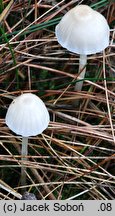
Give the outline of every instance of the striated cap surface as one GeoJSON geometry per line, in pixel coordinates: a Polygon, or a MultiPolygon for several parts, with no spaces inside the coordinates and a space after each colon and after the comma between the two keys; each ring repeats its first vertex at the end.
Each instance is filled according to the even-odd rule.
{"type": "Polygon", "coordinates": [[[45,105],[41,99],[37,96],[31,93],[26,93],[19,96],[15,99],[13,100],[8,109],[6,115],[5,122],[6,120],[6,125],[14,132],[19,135],[20,135],[24,136],[22,137],[35,136],[42,133],[48,126],[50,120],[49,119],[49,114],[47,109],[45,105]]]}
{"type": "Polygon", "coordinates": [[[57,39],[61,46],[72,52],[79,54],[83,54],[85,55],[92,54],[100,52],[106,48],[109,44],[109,40],[110,30],[107,22],[104,16],[87,5],[78,5],[69,11],[64,15],[59,23],[56,27],[55,32],[57,39]]]}

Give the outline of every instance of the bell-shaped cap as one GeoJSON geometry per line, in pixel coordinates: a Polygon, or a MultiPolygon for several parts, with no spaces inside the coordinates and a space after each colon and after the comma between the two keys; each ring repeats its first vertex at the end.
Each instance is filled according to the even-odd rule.
{"type": "Polygon", "coordinates": [[[50,120],[49,119],[49,114],[47,109],[45,105],[41,99],[37,96],[31,93],[26,93],[19,96],[15,99],[13,100],[8,109],[6,115],[5,122],[6,120],[6,125],[14,132],[19,135],[20,135],[24,136],[22,137],[35,136],[42,133],[48,126],[50,120]]]}
{"type": "Polygon", "coordinates": [[[56,27],[55,31],[57,39],[61,46],[72,52],[85,55],[92,54],[99,52],[100,52],[106,48],[109,44],[109,40],[110,30],[107,22],[104,16],[98,12],[86,5],[78,5],[69,11],[64,15],[59,23],[56,27]]]}

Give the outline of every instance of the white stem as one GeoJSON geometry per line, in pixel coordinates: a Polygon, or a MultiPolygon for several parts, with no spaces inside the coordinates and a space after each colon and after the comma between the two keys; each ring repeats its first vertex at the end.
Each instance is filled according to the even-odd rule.
{"type": "Polygon", "coordinates": [[[83,84],[83,80],[85,76],[86,69],[85,65],[86,67],[87,59],[87,55],[80,55],[79,66],[79,71],[80,75],[78,76],[78,80],[82,80],[78,82],[77,81],[75,87],[75,91],[81,91],[83,84]]]}
{"type": "MultiPolygon", "coordinates": [[[[24,160],[26,161],[28,159],[24,157],[27,156],[28,152],[28,138],[26,137],[22,137],[22,149],[21,153],[22,157],[21,160],[25,161],[24,160]]],[[[22,186],[26,185],[26,169],[23,165],[22,163],[21,172],[21,184],[22,186]]]]}

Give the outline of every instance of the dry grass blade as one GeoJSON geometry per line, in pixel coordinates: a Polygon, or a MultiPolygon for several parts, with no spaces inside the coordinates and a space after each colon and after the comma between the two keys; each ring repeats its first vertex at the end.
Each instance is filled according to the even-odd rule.
{"type": "Polygon", "coordinates": [[[0,15],[0,23],[7,18],[8,14],[9,14],[14,3],[14,0],[11,0],[7,6],[0,15]]]}
{"type": "MultiPolygon", "coordinates": [[[[1,180],[0,181],[0,188],[8,193],[6,196],[8,199],[8,196],[10,200],[10,196],[8,195],[12,195],[16,198],[21,199],[21,194],[18,193],[12,188],[4,182],[1,180]]],[[[5,199],[5,196],[4,197],[5,199]]]]}

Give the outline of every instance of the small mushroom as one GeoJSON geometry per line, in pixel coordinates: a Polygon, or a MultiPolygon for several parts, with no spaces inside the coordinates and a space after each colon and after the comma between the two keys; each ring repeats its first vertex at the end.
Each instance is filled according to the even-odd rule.
{"type": "Polygon", "coordinates": [[[79,67],[79,71],[80,75],[78,77],[81,81],[76,83],[75,87],[75,91],[76,90],[80,91],[82,89],[83,81],[85,74],[85,66],[87,62],[87,55],[92,54],[94,54],[103,51],[109,44],[109,40],[110,30],[107,22],[104,16],[87,5],[83,5],[81,4],[68,11],[62,18],[58,25],[56,27],[55,31],[57,39],[61,46],[74,53],[80,54],[79,67]]]}
{"type": "MultiPolygon", "coordinates": [[[[28,160],[24,157],[28,155],[28,137],[31,136],[35,136],[42,133],[48,126],[50,120],[48,111],[45,105],[41,99],[37,96],[31,93],[26,93],[19,96],[15,99],[13,100],[8,109],[6,114],[5,121],[7,126],[15,133],[22,136],[22,153],[21,151],[22,156],[22,160],[28,160]]],[[[21,185],[24,185],[26,182],[26,174],[25,171],[27,170],[22,167],[21,174],[21,185]]]]}

